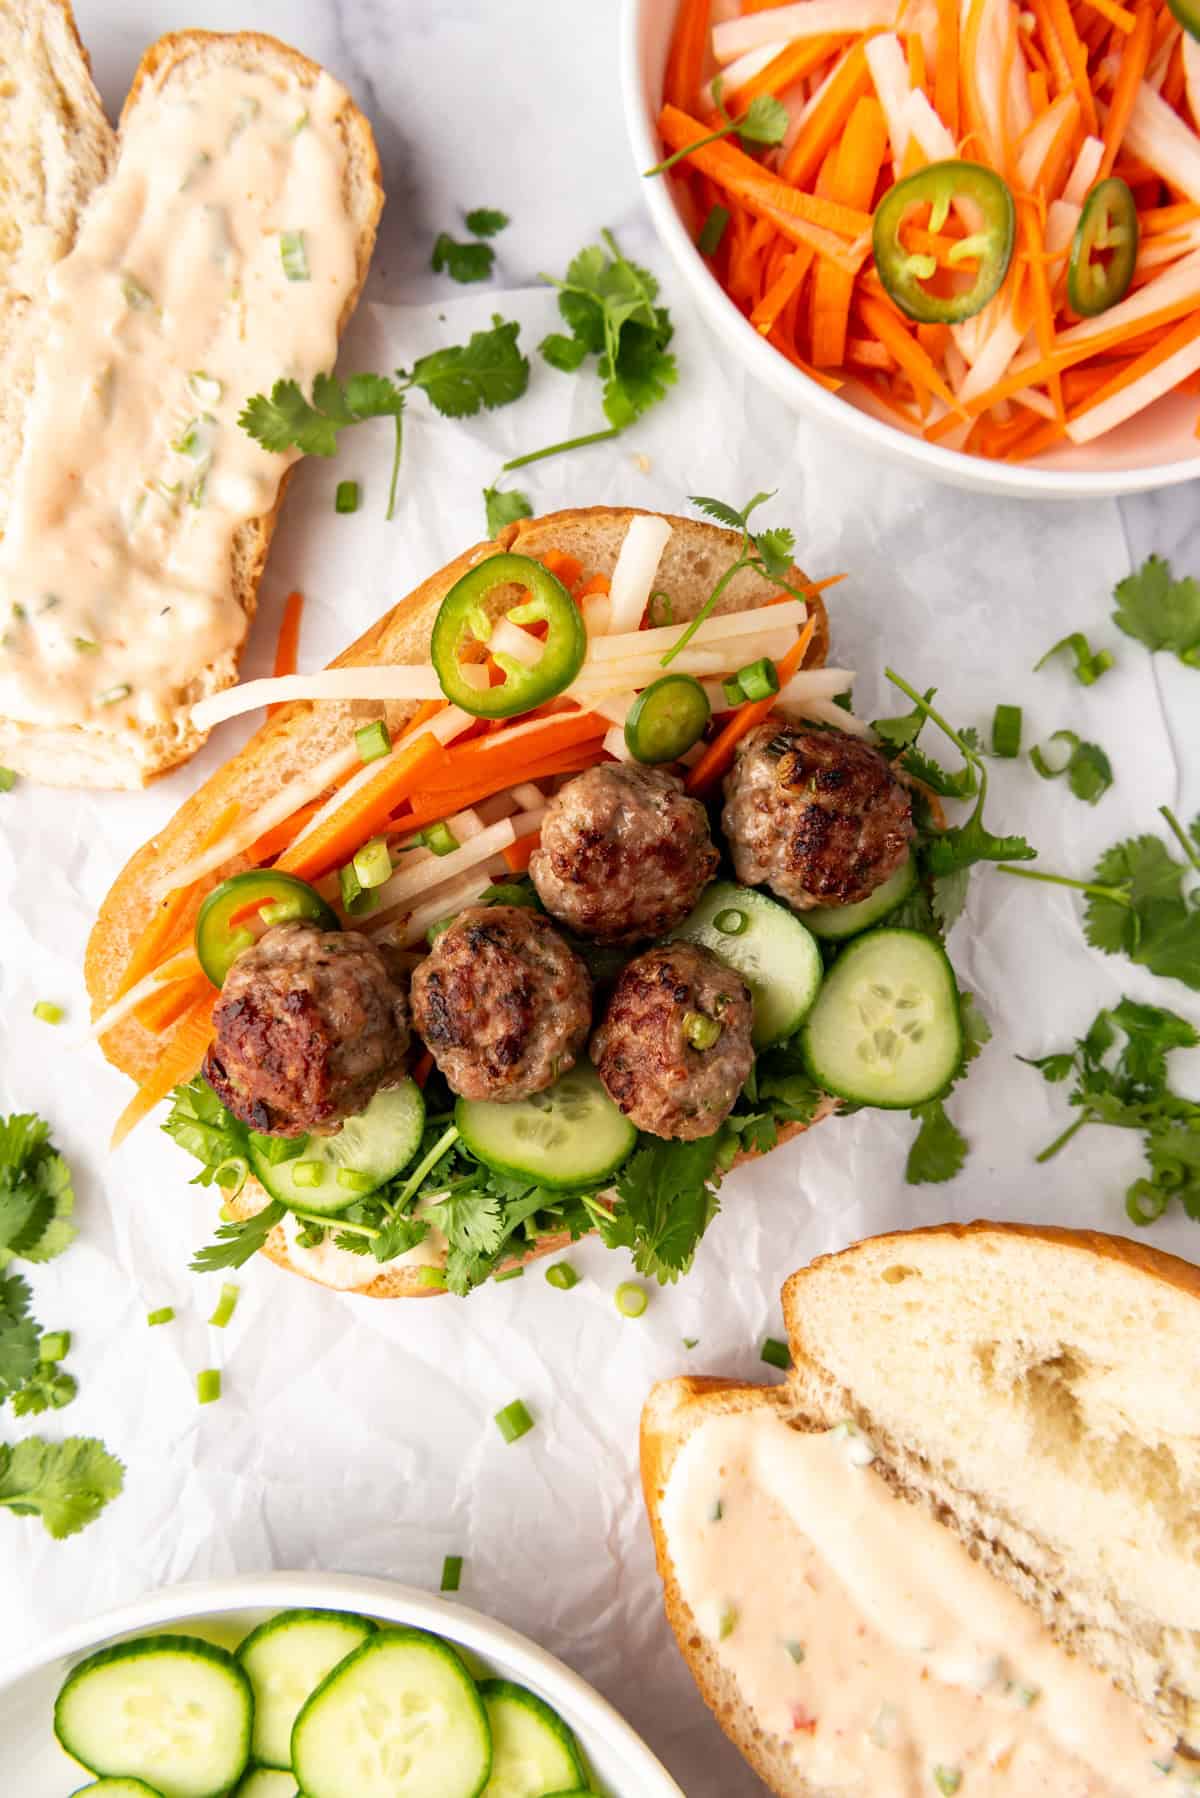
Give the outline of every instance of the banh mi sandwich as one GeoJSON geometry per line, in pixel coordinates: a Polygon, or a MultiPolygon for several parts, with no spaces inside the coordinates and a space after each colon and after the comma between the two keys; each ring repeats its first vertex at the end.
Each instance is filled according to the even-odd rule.
{"type": "MultiPolygon", "coordinates": [[[[204,738],[192,715],[195,700],[233,683],[292,458],[263,450],[236,422],[248,397],[285,371],[306,385],[329,368],[366,276],[383,197],[371,128],[343,88],[315,64],[268,36],[192,31],[162,38],[144,56],[123,111],[110,174],[92,193],[67,253],[43,272],[42,291],[20,295],[39,315],[31,392],[6,386],[1,400],[7,437],[20,436],[0,545],[0,761],[35,778],[62,785],[137,787],[194,752],[204,738]]],[[[23,21],[6,75],[23,95],[19,132],[45,142],[55,118],[35,78],[36,33],[23,21]]],[[[102,173],[104,138],[60,141],[56,156],[78,155],[92,178],[102,173]]]]}
{"type": "Polygon", "coordinates": [[[792,1277],[783,1293],[793,1366],[784,1384],[766,1389],[718,1379],[670,1379],[653,1389],[641,1422],[642,1479],[671,1626],[708,1706],[769,1788],[783,1798],[1171,1798],[1200,1789],[1200,1575],[1195,1542],[1200,1503],[1200,1273],[1189,1263],[1120,1238],[1061,1229],[979,1223],[884,1235],[822,1258],[792,1277]]]}
{"type": "Polygon", "coordinates": [[[467,1288],[594,1227],[662,1279],[682,1272],[713,1213],[720,1175],[746,1150],[763,1150],[830,1113],[834,1097],[908,1108],[947,1088],[964,1056],[958,991],[937,936],[878,924],[913,899],[920,799],[841,705],[853,674],[825,666],[828,621],[819,595],[800,570],[739,566],[739,535],[707,523],[597,507],[518,523],[433,575],[323,672],[254,683],[204,702],[203,720],[289,700],[128,864],[103,905],[86,957],[95,1029],[110,1060],[140,1083],[113,1140],[171,1095],[167,1129],[226,1197],[226,1230],[200,1266],[231,1264],[261,1246],[279,1264],[331,1285],[388,1297],[467,1288]],[[827,975],[821,946],[849,938],[827,975]]]}

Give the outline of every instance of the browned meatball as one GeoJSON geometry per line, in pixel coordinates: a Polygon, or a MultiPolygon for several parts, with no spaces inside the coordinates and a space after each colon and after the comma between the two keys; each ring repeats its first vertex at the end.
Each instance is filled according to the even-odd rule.
{"type": "Polygon", "coordinates": [[[753,1061],[751,993],[739,975],[701,946],[680,942],[652,948],[629,963],[618,980],[603,1021],[589,1049],[605,1088],[624,1113],[641,1129],[663,1137],[690,1139],[711,1135],[729,1114],[748,1076],[753,1061]]]}
{"type": "Polygon", "coordinates": [[[515,1101],[545,1089],[573,1065],[586,1040],[591,1022],[591,982],[585,965],[542,913],[516,906],[471,907],[459,914],[412,976],[412,1004],[415,1025],[452,1089],[468,1099],[515,1101]]]}
{"type": "Polygon", "coordinates": [[[683,794],[681,781],[659,769],[615,762],[597,765],[564,784],[546,810],[539,847],[531,859],[530,874],[545,908],[576,934],[614,945],[664,935],[690,913],[719,863],[703,805],[683,794]]]}
{"type": "Polygon", "coordinates": [[[739,881],[747,885],[766,884],[796,909],[853,904],[865,899],[902,865],[914,833],[910,795],[880,751],[847,733],[813,727],[774,716],[744,738],[725,784],[726,801],[722,821],[739,881]]]}
{"type": "Polygon", "coordinates": [[[232,963],[214,1012],[216,1037],[205,1058],[203,1075],[229,1111],[258,1132],[287,1136],[335,1130],[343,1119],[363,1111],[380,1088],[400,1080],[410,1038],[406,998],[380,949],[361,933],[322,930],[308,921],[277,924],[232,963]]]}

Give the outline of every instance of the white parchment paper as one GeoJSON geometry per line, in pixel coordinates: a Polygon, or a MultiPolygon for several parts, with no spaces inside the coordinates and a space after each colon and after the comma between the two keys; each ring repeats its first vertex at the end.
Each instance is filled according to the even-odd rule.
{"type": "MultiPolygon", "coordinates": [[[[70,1051],[66,1038],[87,1016],[79,964],[95,909],[126,858],[250,729],[231,724],[192,765],[140,795],[80,795],[22,786],[0,800],[0,986],[4,1039],[0,1105],[45,1113],[76,1172],[81,1239],[63,1260],[33,1274],[40,1320],[73,1330],[80,1399],[48,1429],[99,1433],[128,1464],[127,1493],[82,1537],[54,1545],[34,1522],[0,1517],[0,1607],[7,1651],[18,1654],[60,1625],[166,1582],[275,1567],[346,1569],[436,1586],[444,1553],[464,1554],[463,1597],[536,1637],[593,1681],[631,1718],[694,1798],[746,1798],[760,1787],[702,1709],[665,1626],[637,1484],[637,1414],[653,1379],[686,1370],[774,1378],[758,1361],[763,1336],[779,1333],[781,1280],[812,1256],[881,1229],[976,1215],[1126,1229],[1121,1196],[1138,1163],[1135,1145],[1112,1132],[1085,1132],[1057,1162],[1039,1169],[1032,1156],[1066,1121],[1063,1097],[1014,1058],[1063,1046],[1124,991],[1200,1017],[1196,996],[1087,949],[1070,895],[980,872],[951,948],[962,981],[982,999],[996,1036],[951,1108],[973,1144],[966,1171],[950,1186],[909,1188],[902,1175],[912,1124],[872,1113],[829,1125],[730,1179],[691,1278],[655,1295],[642,1321],[623,1321],[611,1299],[629,1264],[590,1242],[571,1252],[584,1282],[567,1295],[546,1286],[541,1269],[463,1301],[385,1305],[319,1290],[260,1264],[245,1269],[236,1320],[224,1333],[206,1327],[220,1280],[188,1274],[190,1253],[215,1227],[212,1198],[188,1191],[191,1163],[150,1125],[110,1159],[104,1144],[129,1087],[93,1050],[70,1051]],[[538,1419],[535,1433],[507,1448],[490,1419],[518,1395],[538,1419]],[[225,1368],[224,1400],[198,1410],[194,1374],[209,1364],[225,1368]],[[36,998],[64,1003],[71,1022],[55,1032],[30,1017],[36,998]],[[148,1331],[146,1311],[174,1304],[175,1324],[148,1331]]],[[[1129,565],[1115,505],[1043,507],[955,494],[859,458],[748,385],[680,308],[677,347],[688,377],[650,419],[618,441],[517,475],[539,510],[605,501],[684,511],[689,492],[743,501],[759,487],[780,489],[767,519],[793,525],[809,573],[851,572],[830,599],[836,660],[857,669],[856,705],[867,717],[907,708],[882,678],[888,661],[919,685],[937,684],[953,720],[986,726],[998,700],[1024,704],[1027,741],[1066,725],[1109,749],[1118,783],[1094,810],[1020,764],[993,764],[992,827],[1025,831],[1049,867],[1084,874],[1104,845],[1152,823],[1162,801],[1189,815],[1200,804],[1199,676],[1147,654],[1108,623],[1110,591],[1129,565]],[[1076,627],[1117,649],[1118,669],[1086,691],[1060,666],[1033,677],[1032,663],[1059,634],[1076,627]]],[[[268,670],[283,596],[295,584],[307,594],[301,666],[319,665],[415,583],[484,533],[481,493],[505,457],[601,424],[597,382],[553,373],[537,360],[524,403],[464,425],[438,419],[418,396],[411,405],[397,518],[384,522],[391,426],[382,422],[349,433],[336,463],[305,464],[288,495],[245,672],[268,670]],[[334,516],[334,485],[349,477],[362,483],[358,515],[334,516]]],[[[528,351],[555,322],[552,297],[534,291],[359,313],[340,367],[390,369],[488,322],[494,303],[521,322],[528,351]]],[[[1152,1240],[1188,1256],[1200,1249],[1200,1230],[1176,1216],[1155,1227],[1152,1240]]],[[[1179,1081],[1194,1091],[1200,1062],[1175,1057],[1179,1081]]]]}

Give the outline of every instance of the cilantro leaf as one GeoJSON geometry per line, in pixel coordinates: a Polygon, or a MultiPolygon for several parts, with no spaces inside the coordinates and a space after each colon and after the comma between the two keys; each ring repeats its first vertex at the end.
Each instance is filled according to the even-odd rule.
{"type": "Polygon", "coordinates": [[[398,378],[407,385],[419,387],[441,415],[454,418],[467,417],[511,403],[523,395],[529,383],[529,364],[518,345],[519,325],[514,321],[505,322],[497,313],[491,329],[473,333],[466,346],[449,346],[418,359],[409,374],[398,370],[398,378]]]}
{"type": "Polygon", "coordinates": [[[946,1113],[943,1103],[939,1098],[914,1109],[911,1115],[920,1122],[920,1129],[910,1148],[906,1164],[906,1181],[911,1184],[943,1183],[952,1179],[962,1170],[968,1151],[967,1141],[946,1113]]]}
{"type": "Polygon", "coordinates": [[[493,271],[495,252],[490,244],[479,242],[467,243],[459,242],[443,231],[436,238],[431,258],[431,267],[435,273],[447,272],[451,279],[461,284],[477,283],[489,279],[493,271]]]}
{"type": "Polygon", "coordinates": [[[785,527],[777,527],[757,533],[752,530],[749,521],[753,512],[774,496],[773,492],[760,491],[739,511],[722,501],[706,496],[690,496],[692,504],[710,518],[741,533],[742,541],[738,555],[719,577],[707,599],[663,657],[662,666],[667,667],[684,648],[713,611],[723,592],[743,569],[751,569],[773,582],[782,590],[801,598],[805,597],[802,591],[789,585],[785,577],[791,566],[791,554],[794,547],[794,533],[785,527]]]}
{"type": "Polygon", "coordinates": [[[45,1263],[62,1252],[76,1236],[76,1228],[70,1220],[75,1205],[70,1170],[50,1140],[48,1124],[34,1114],[16,1114],[0,1120],[0,1270],[17,1257],[32,1263],[45,1263]]]}
{"type": "Polygon", "coordinates": [[[713,497],[690,495],[690,503],[706,516],[732,530],[740,532],[746,530],[746,521],[752,510],[773,496],[765,491],[753,497],[747,506],[740,512],[727,503],[713,497]]]}
{"type": "Polygon", "coordinates": [[[659,332],[632,325],[623,332],[615,365],[610,365],[606,357],[601,361],[600,370],[603,382],[603,409],[611,425],[618,430],[624,429],[661,400],[677,379],[677,364],[674,356],[665,349],[659,332]]]}
{"type": "Polygon", "coordinates": [[[36,1374],[39,1364],[40,1328],[29,1315],[31,1293],[27,1282],[17,1274],[0,1278],[0,1403],[11,1397],[36,1374]]]}
{"type": "Polygon", "coordinates": [[[298,383],[290,379],[276,380],[269,397],[258,394],[247,400],[238,419],[239,425],[267,450],[281,452],[294,447],[306,454],[331,457],[336,453],[339,430],[369,418],[389,415],[398,419],[404,408],[404,395],[387,376],[353,375],[344,385],[331,376],[321,375],[314,380],[312,401],[306,400],[298,383]]]}
{"type": "Polygon", "coordinates": [[[932,838],[926,847],[926,865],[929,872],[936,877],[968,868],[980,862],[1008,862],[1034,859],[1037,853],[1021,835],[996,835],[987,829],[982,820],[982,806],[986,791],[985,783],[981,780],[981,791],[975,809],[963,825],[952,827],[932,838]]]}
{"type": "Polygon", "coordinates": [[[591,351],[588,343],[583,336],[569,336],[562,333],[551,333],[544,338],[539,346],[540,354],[548,364],[561,372],[572,373],[578,370],[591,351]]]}
{"type": "Polygon", "coordinates": [[[689,1268],[697,1245],[718,1207],[716,1166],[719,1135],[686,1141],[643,1138],[616,1179],[617,1201],[611,1219],[600,1228],[607,1245],[630,1247],[637,1270],[664,1283],[673,1281],[689,1268]]]}
{"type": "Polygon", "coordinates": [[[517,489],[502,491],[493,486],[483,489],[488,536],[493,539],[509,524],[532,516],[532,508],[528,495],[517,489]]]}
{"type": "Polygon", "coordinates": [[[791,121],[787,106],[770,94],[756,96],[740,120],[735,121],[736,133],[743,144],[767,146],[782,143],[791,121]]]}
{"type": "Polygon", "coordinates": [[[57,1540],[68,1537],[94,1521],[106,1504],[121,1493],[125,1469],[97,1439],[75,1436],[53,1444],[32,1436],[11,1446],[0,1444],[0,1504],[20,1515],[39,1515],[48,1533],[57,1540]]]}
{"type": "Polygon", "coordinates": [[[271,1201],[264,1209],[244,1220],[221,1224],[216,1231],[216,1242],[200,1250],[189,1264],[193,1271],[204,1273],[241,1267],[263,1247],[272,1229],[283,1220],[287,1208],[279,1201],[271,1201]]]}
{"type": "Polygon", "coordinates": [[[1190,577],[1173,580],[1169,562],[1157,556],[1151,556],[1140,569],[1118,583],[1114,595],[1118,605],[1113,618],[1122,631],[1146,645],[1152,651],[1165,650],[1175,653],[1187,666],[1200,666],[1200,583],[1190,577]]]}
{"type": "Polygon", "coordinates": [[[249,1131],[223,1105],[207,1082],[198,1075],[189,1082],[173,1089],[171,1110],[161,1127],[178,1145],[203,1164],[190,1184],[205,1186],[214,1184],[217,1172],[232,1163],[248,1161],[249,1131]]]}
{"type": "Polygon", "coordinates": [[[12,1409],[15,1416],[39,1415],[50,1409],[61,1409],[75,1400],[78,1389],[74,1377],[56,1365],[46,1364],[39,1366],[33,1375],[11,1398],[12,1409]]]}
{"type": "Polygon", "coordinates": [[[466,227],[474,236],[487,238],[496,235],[507,227],[511,222],[509,216],[502,211],[486,208],[479,208],[469,211],[465,216],[466,227]]]}

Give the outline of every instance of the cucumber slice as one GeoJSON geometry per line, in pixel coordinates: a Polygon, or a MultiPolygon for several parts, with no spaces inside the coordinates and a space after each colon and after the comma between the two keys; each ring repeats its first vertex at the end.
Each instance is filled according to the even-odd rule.
{"type": "Polygon", "coordinates": [[[291,1769],[291,1734],[300,1709],[329,1673],[375,1630],[375,1625],[358,1615],[309,1609],[294,1609],[281,1612],[250,1632],[236,1652],[253,1688],[255,1707],[251,1749],[253,1760],[268,1768],[291,1769]]]}
{"type": "Polygon", "coordinates": [[[295,1776],[289,1771],[283,1771],[272,1768],[260,1767],[249,1772],[237,1788],[234,1798],[300,1798],[297,1788],[295,1776]]]}
{"type": "Polygon", "coordinates": [[[140,1780],[131,1777],[103,1778],[76,1791],[72,1798],[117,1798],[162,1798],[160,1794],[140,1780]]]}
{"type": "Polygon", "coordinates": [[[479,1798],[487,1783],[493,1758],[487,1714],[467,1667],[450,1643],[412,1627],[379,1630],[334,1670],[302,1708],[292,1736],[293,1767],[305,1798],[479,1798]]]}
{"type": "Polygon", "coordinates": [[[851,905],[818,907],[803,912],[804,922],[813,933],[822,938],[840,940],[858,934],[886,917],[913,891],[918,879],[915,858],[910,854],[902,866],[865,899],[851,905]]]}
{"type": "Polygon", "coordinates": [[[121,1643],[93,1654],[72,1670],[55,1700],[54,1731],[64,1749],[93,1773],[145,1780],[164,1798],[216,1798],[238,1782],[248,1762],[254,1700],[248,1678],[232,1654],[199,1639],[183,1635],[158,1635],[121,1643]]]}
{"type": "Polygon", "coordinates": [[[339,1132],[327,1136],[311,1135],[301,1155],[272,1164],[251,1138],[250,1155],[253,1173],[271,1197],[289,1205],[324,1215],[337,1213],[393,1177],[409,1163],[419,1147],[424,1126],[425,1109],[421,1091],[410,1078],[378,1092],[364,1112],[346,1120],[339,1132]],[[359,1176],[370,1185],[338,1180],[342,1171],[359,1176]]]}
{"type": "Polygon", "coordinates": [[[604,1180],[621,1166],[635,1146],[637,1131],[610,1099],[591,1063],[579,1063],[545,1091],[512,1103],[457,1099],[455,1117],[463,1143],[478,1159],[496,1171],[529,1177],[549,1189],[568,1190],[604,1180]]]}
{"type": "Polygon", "coordinates": [[[802,1052],[811,1076],[824,1090],[855,1103],[884,1108],[910,1108],[940,1095],[951,1082],[961,1062],[963,1043],[959,996],[947,956],[936,941],[917,932],[883,927],[866,933],[847,946],[832,967],[802,1033],[802,1052]]]}
{"type": "Polygon", "coordinates": [[[491,1729],[493,1748],[492,1770],[483,1798],[537,1798],[579,1782],[586,1776],[573,1735],[554,1710],[528,1689],[503,1679],[488,1679],[478,1683],[491,1729]]]}
{"type": "Polygon", "coordinates": [[[754,1015],[753,1042],[758,1049],[794,1034],[811,1008],[822,982],[823,964],[819,948],[803,922],[786,907],[756,890],[719,880],[705,890],[696,908],[671,935],[704,946],[743,976],[752,991],[754,1015]]]}

